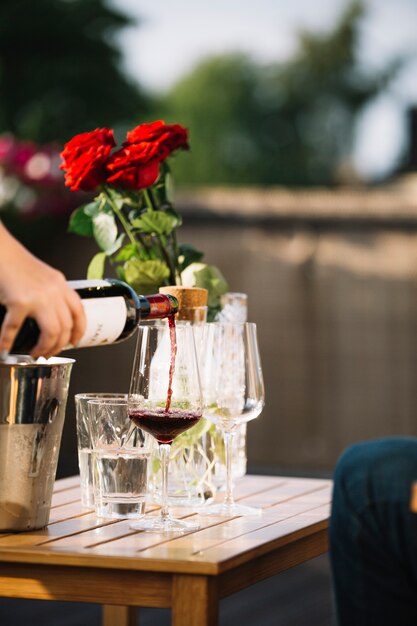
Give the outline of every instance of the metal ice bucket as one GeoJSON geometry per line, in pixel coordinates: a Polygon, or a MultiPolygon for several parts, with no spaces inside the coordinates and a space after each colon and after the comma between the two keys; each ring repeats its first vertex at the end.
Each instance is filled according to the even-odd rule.
{"type": "Polygon", "coordinates": [[[24,356],[17,356],[0,363],[0,530],[20,531],[45,527],[48,522],[66,406],[70,376],[74,360],[56,357],[40,362],[35,362],[24,356]]]}

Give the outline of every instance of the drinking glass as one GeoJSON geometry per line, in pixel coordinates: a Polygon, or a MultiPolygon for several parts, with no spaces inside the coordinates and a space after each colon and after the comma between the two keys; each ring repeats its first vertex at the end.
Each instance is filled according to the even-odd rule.
{"type": "MultiPolygon", "coordinates": [[[[178,436],[171,446],[169,466],[168,497],[170,506],[181,507],[199,507],[208,499],[214,497],[215,487],[212,478],[214,462],[207,453],[208,433],[209,428],[215,430],[212,424],[205,419],[201,419],[197,425],[178,436]]],[[[180,320],[176,314],[176,328],[186,325],[192,325],[198,360],[201,358],[201,346],[207,311],[207,306],[194,306],[179,310],[182,315],[180,320]]],[[[154,450],[155,458],[151,464],[151,472],[149,488],[153,502],[159,504],[161,495],[161,466],[159,460],[158,450],[154,450]]],[[[174,289],[182,289],[178,287],[174,289]]]]}
{"type": "Polygon", "coordinates": [[[88,508],[94,508],[93,468],[92,457],[92,450],[91,433],[89,425],[88,406],[88,401],[92,399],[100,399],[104,400],[121,399],[127,400],[127,393],[104,393],[100,392],[94,393],[91,392],[87,393],[79,393],[75,395],[76,419],[77,444],[81,489],[81,505],[88,508]]]}
{"type": "Polygon", "coordinates": [[[92,447],[94,501],[97,516],[113,518],[138,518],[145,513],[149,464],[154,440],[146,433],[136,427],[129,417],[127,397],[92,398],[87,401],[92,447]]]}
{"type": "MultiPolygon", "coordinates": [[[[248,309],[248,297],[246,293],[238,292],[227,292],[220,297],[221,309],[217,314],[215,320],[220,323],[238,323],[242,324],[247,321],[248,309]]],[[[247,464],[246,442],[247,428],[247,423],[245,422],[238,427],[234,440],[232,464],[233,475],[234,479],[242,477],[246,474],[247,464]]],[[[224,489],[226,473],[224,458],[225,454],[217,454],[218,458],[213,469],[213,481],[217,487],[224,489]]],[[[223,440],[222,433],[215,427],[209,436],[209,445],[215,450],[223,451],[223,440]]]]}
{"type": "Polygon", "coordinates": [[[240,515],[257,515],[261,513],[261,509],[236,504],[233,498],[232,463],[234,437],[240,425],[258,417],[264,407],[264,388],[261,364],[257,340],[257,331],[255,323],[208,323],[204,330],[202,379],[203,397],[203,415],[214,423],[223,434],[226,458],[226,489],[223,503],[214,503],[204,507],[204,513],[229,516],[240,515]]]}
{"type": "Polygon", "coordinates": [[[132,529],[162,532],[183,532],[199,529],[199,523],[176,519],[170,516],[168,508],[168,467],[171,444],[177,436],[194,426],[202,417],[202,397],[193,330],[192,325],[186,324],[176,327],[171,320],[169,324],[139,325],[135,356],[129,394],[129,415],[135,424],[153,436],[158,441],[162,479],[160,516],[143,519],[132,525],[132,529]]]}

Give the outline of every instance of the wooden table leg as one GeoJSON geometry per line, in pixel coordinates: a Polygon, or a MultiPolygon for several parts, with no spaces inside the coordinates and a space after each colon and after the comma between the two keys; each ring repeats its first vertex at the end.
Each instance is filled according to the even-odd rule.
{"type": "Polygon", "coordinates": [[[173,580],[172,599],[172,626],[218,626],[218,621],[219,601],[216,582],[212,577],[194,575],[175,575],[173,580]]]}
{"type": "Polygon", "coordinates": [[[138,626],[138,613],[139,609],[137,607],[109,605],[103,605],[102,610],[102,626],[138,626]]]}

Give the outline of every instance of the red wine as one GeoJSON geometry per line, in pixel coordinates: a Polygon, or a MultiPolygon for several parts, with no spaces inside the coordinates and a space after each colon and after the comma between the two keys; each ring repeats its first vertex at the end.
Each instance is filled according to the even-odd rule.
{"type": "MultiPolygon", "coordinates": [[[[178,309],[177,299],[168,295],[158,294],[143,296],[137,295],[131,287],[121,281],[110,279],[105,280],[91,280],[69,281],[68,283],[80,296],[85,311],[87,326],[83,336],[76,347],[83,347],[116,343],[128,338],[134,333],[139,322],[144,319],[162,319],[174,315],[178,309]]],[[[38,341],[40,331],[34,319],[27,318],[23,324],[12,347],[11,353],[29,354],[38,341]]],[[[6,308],[0,304],[0,327],[6,313],[6,308]]]]}
{"type": "Polygon", "coordinates": [[[128,414],[135,424],[143,430],[149,433],[160,443],[165,444],[169,444],[179,435],[194,426],[202,416],[201,412],[189,410],[175,409],[171,409],[169,412],[165,409],[135,409],[128,414]]]}
{"type": "Polygon", "coordinates": [[[165,410],[167,414],[170,410],[172,395],[172,385],[173,377],[175,369],[175,364],[177,349],[175,320],[174,315],[168,316],[168,321],[170,333],[170,342],[171,346],[170,357],[170,361],[169,378],[165,410]]]}
{"type": "Polygon", "coordinates": [[[169,315],[168,321],[170,336],[170,358],[169,377],[165,409],[161,408],[147,409],[149,408],[141,408],[130,411],[129,416],[137,426],[149,433],[161,444],[171,444],[174,439],[179,435],[194,426],[202,416],[202,412],[175,408],[171,409],[173,375],[175,371],[175,364],[177,352],[176,327],[174,315],[169,315]]]}

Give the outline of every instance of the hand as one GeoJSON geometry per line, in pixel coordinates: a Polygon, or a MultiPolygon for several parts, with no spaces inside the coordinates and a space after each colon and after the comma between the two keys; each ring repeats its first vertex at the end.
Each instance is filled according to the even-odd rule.
{"type": "Polygon", "coordinates": [[[34,318],[40,329],[40,338],[30,354],[34,357],[43,356],[48,357],[59,352],[67,345],[77,345],[85,329],[85,317],[83,307],[77,293],[67,285],[64,275],[38,259],[27,251],[0,223],[0,301],[7,309],[0,333],[0,353],[10,351],[20,327],[26,317],[34,318]]]}

